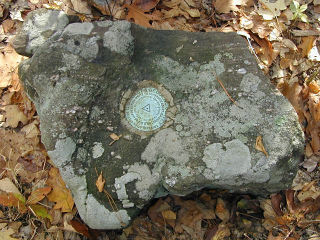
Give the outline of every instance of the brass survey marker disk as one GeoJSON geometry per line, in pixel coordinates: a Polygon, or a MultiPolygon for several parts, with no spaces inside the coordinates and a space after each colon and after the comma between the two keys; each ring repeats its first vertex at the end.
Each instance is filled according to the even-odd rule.
{"type": "Polygon", "coordinates": [[[120,107],[120,113],[122,118],[122,122],[130,131],[142,136],[147,135],[151,133],[160,129],[165,128],[169,126],[173,123],[174,116],[177,110],[173,103],[173,99],[170,93],[162,86],[152,81],[145,80],[139,83],[135,91],[131,90],[127,91],[124,95],[121,102],[120,107]]]}

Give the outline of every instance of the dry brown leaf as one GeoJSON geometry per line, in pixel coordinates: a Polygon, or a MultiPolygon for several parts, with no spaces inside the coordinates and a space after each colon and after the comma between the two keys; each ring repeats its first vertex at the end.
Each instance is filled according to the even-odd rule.
{"type": "Polygon", "coordinates": [[[217,202],[215,212],[218,217],[224,222],[227,222],[228,221],[230,217],[230,213],[228,209],[227,208],[226,203],[223,199],[219,198],[218,197],[217,202]]]}
{"type": "Polygon", "coordinates": [[[260,47],[256,48],[255,47],[256,52],[260,57],[261,61],[268,66],[270,66],[271,65],[273,60],[274,60],[273,47],[272,45],[266,38],[262,39],[252,34],[249,35],[258,43],[260,47]]]}
{"type": "Polygon", "coordinates": [[[40,123],[36,120],[24,126],[21,130],[21,132],[25,133],[25,137],[29,139],[37,137],[40,133],[40,130],[39,130],[37,125],[40,123]]]}
{"type": "Polygon", "coordinates": [[[15,184],[11,181],[12,180],[8,178],[4,178],[0,180],[0,190],[5,192],[8,193],[13,193],[19,195],[21,195],[20,191],[18,189],[15,184]]]}
{"type": "Polygon", "coordinates": [[[221,223],[221,225],[220,223],[217,231],[211,240],[220,240],[231,235],[230,229],[229,229],[228,225],[227,225],[223,223],[221,223]]]}
{"type": "Polygon", "coordinates": [[[297,47],[301,49],[301,54],[303,58],[304,58],[308,56],[308,54],[313,46],[315,39],[315,37],[313,36],[309,36],[307,37],[303,37],[302,40],[301,44],[297,47]]]}
{"type": "Polygon", "coordinates": [[[102,173],[103,172],[101,172],[97,180],[96,181],[96,187],[97,187],[99,192],[102,192],[103,191],[106,180],[103,178],[102,173]]]}
{"type": "Polygon", "coordinates": [[[176,213],[170,210],[164,210],[166,211],[162,211],[162,216],[166,219],[176,219],[176,213]]]}
{"type": "Polygon", "coordinates": [[[273,194],[271,197],[271,202],[273,210],[275,211],[278,216],[283,216],[283,213],[280,206],[281,206],[282,198],[281,194],[273,194]]]}
{"type": "Polygon", "coordinates": [[[311,81],[313,82],[310,82],[308,86],[311,93],[316,94],[320,92],[320,88],[316,81],[311,81]]]}
{"type": "Polygon", "coordinates": [[[115,142],[119,140],[122,136],[122,134],[120,135],[119,136],[114,133],[113,133],[109,135],[112,140],[114,140],[108,145],[111,145],[115,142]]]}
{"type": "Polygon", "coordinates": [[[4,33],[8,33],[13,27],[15,23],[14,21],[10,19],[6,19],[6,20],[2,22],[2,26],[3,26],[4,33]]]}
{"type": "Polygon", "coordinates": [[[164,0],[163,3],[166,7],[173,8],[179,6],[183,0],[164,0]]]}
{"type": "Polygon", "coordinates": [[[260,136],[259,135],[256,139],[256,141],[255,148],[259,151],[260,151],[266,155],[268,158],[268,153],[266,151],[262,141],[262,137],[260,136]]]}
{"type": "Polygon", "coordinates": [[[259,0],[259,2],[261,5],[259,8],[258,13],[262,16],[264,20],[271,20],[277,16],[280,16],[281,12],[281,10],[285,10],[287,8],[284,0],[271,1],[267,0],[259,0]]]}
{"type": "Polygon", "coordinates": [[[236,6],[244,6],[249,1],[247,0],[216,0],[214,4],[214,6],[217,12],[220,13],[227,13],[231,11],[237,11],[240,9],[236,6]]]}
{"type": "Polygon", "coordinates": [[[18,105],[8,105],[1,108],[0,109],[1,110],[5,111],[4,115],[6,119],[6,121],[4,125],[5,127],[9,127],[16,128],[20,121],[22,124],[26,124],[28,120],[26,116],[24,114],[20,109],[18,105]]]}
{"type": "Polygon", "coordinates": [[[132,20],[137,24],[148,28],[152,28],[152,22],[155,21],[160,20],[160,18],[156,11],[151,14],[145,14],[140,8],[135,5],[130,5],[126,4],[123,6],[129,9],[128,13],[126,17],[127,20],[132,20]]]}
{"type": "Polygon", "coordinates": [[[17,240],[17,238],[14,238],[10,236],[15,233],[13,229],[12,228],[8,228],[4,227],[8,224],[4,223],[1,223],[0,228],[1,229],[0,232],[0,239],[3,240],[17,240]]]}
{"type": "Polygon", "coordinates": [[[182,1],[180,5],[180,8],[184,11],[185,11],[192,17],[200,17],[200,13],[198,9],[194,9],[190,8],[190,6],[184,1],[182,1]]]}
{"type": "Polygon", "coordinates": [[[17,54],[14,50],[10,45],[7,45],[3,51],[3,53],[0,53],[0,67],[1,65],[0,72],[0,89],[7,88],[11,83],[12,79],[12,75],[17,72],[17,68],[19,64],[22,60],[23,56],[17,54]]]}
{"type": "Polygon", "coordinates": [[[57,168],[51,167],[50,171],[49,172],[49,177],[47,181],[47,185],[53,188],[52,189],[52,190],[47,196],[48,199],[53,202],[57,202],[53,209],[61,209],[62,212],[71,212],[74,205],[74,203],[70,190],[66,188],[66,186],[57,168]]]}
{"type": "Polygon", "coordinates": [[[27,202],[27,204],[35,204],[45,198],[45,196],[53,189],[50,187],[46,187],[44,188],[40,188],[35,190],[31,192],[31,194],[28,199],[27,202]]]}
{"type": "Polygon", "coordinates": [[[133,5],[136,5],[141,11],[145,12],[149,12],[149,11],[157,6],[160,0],[135,0],[133,3],[133,5]]]}

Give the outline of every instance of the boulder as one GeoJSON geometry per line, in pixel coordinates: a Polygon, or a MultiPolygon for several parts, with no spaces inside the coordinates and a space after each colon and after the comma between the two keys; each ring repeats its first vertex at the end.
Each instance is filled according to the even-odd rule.
{"type": "Polygon", "coordinates": [[[51,158],[59,169],[64,180],[71,190],[81,217],[93,229],[119,229],[127,226],[131,221],[151,199],[169,194],[184,195],[203,188],[215,189],[220,188],[234,192],[265,195],[290,187],[297,170],[297,165],[304,149],[304,139],[294,110],[288,101],[270,84],[270,80],[264,76],[248,48],[246,40],[235,33],[164,31],[143,28],[125,21],[104,21],[100,22],[72,23],[54,34],[33,52],[33,56],[20,65],[19,74],[28,95],[35,104],[40,117],[42,140],[51,158]],[[102,193],[97,190],[96,181],[101,172],[106,182],[102,193]]]}

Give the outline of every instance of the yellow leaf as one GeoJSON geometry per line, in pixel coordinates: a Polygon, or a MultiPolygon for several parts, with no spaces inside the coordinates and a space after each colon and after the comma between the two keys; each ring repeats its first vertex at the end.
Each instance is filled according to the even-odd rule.
{"type": "Polygon", "coordinates": [[[54,209],[61,209],[62,212],[71,212],[74,205],[74,201],[72,197],[71,192],[69,189],[67,189],[65,184],[57,168],[52,167],[49,172],[49,177],[47,181],[47,185],[52,187],[52,190],[47,196],[48,199],[53,202],[56,202],[56,206],[55,204],[54,209]]]}
{"type": "Polygon", "coordinates": [[[99,192],[102,192],[105,184],[105,180],[102,175],[102,172],[101,172],[96,182],[96,187],[97,187],[99,192]]]}
{"type": "Polygon", "coordinates": [[[172,212],[174,211],[168,210],[164,210],[166,211],[162,211],[162,216],[166,219],[176,219],[176,213],[172,212]]]}
{"type": "Polygon", "coordinates": [[[264,146],[262,142],[262,137],[260,136],[258,136],[256,140],[256,144],[255,147],[257,150],[263,152],[268,158],[268,153],[266,151],[264,146]]]}
{"type": "Polygon", "coordinates": [[[30,205],[30,207],[36,215],[38,217],[44,218],[48,218],[51,222],[53,220],[52,216],[49,214],[46,208],[40,205],[36,204],[34,205],[30,205]]]}

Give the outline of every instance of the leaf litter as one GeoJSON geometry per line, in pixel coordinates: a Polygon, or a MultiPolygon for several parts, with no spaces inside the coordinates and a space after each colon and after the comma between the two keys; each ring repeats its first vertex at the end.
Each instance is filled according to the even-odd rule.
{"type": "MultiPolygon", "coordinates": [[[[0,65],[0,143],[1,147],[0,162],[1,173],[0,186],[0,201],[3,206],[0,210],[0,238],[11,239],[27,238],[44,239],[66,239],[71,236],[77,239],[76,232],[90,239],[95,239],[100,235],[114,239],[239,239],[290,239],[319,238],[319,229],[317,225],[320,221],[319,159],[320,151],[320,113],[319,86],[320,56],[318,50],[320,31],[319,21],[320,7],[320,0],[299,1],[235,0],[231,1],[213,0],[134,0],[108,1],[100,5],[77,0],[47,1],[30,0],[25,2],[19,1],[13,2],[9,1],[0,5],[0,19],[2,23],[0,30],[1,48],[0,65]],[[152,206],[135,219],[132,225],[118,234],[95,231],[86,226],[77,216],[71,194],[49,158],[40,140],[39,121],[34,106],[24,93],[17,76],[17,65],[25,58],[15,53],[9,43],[26,16],[31,11],[41,7],[63,10],[69,14],[77,15],[81,21],[88,21],[110,19],[125,19],[150,28],[166,30],[238,32],[247,39],[249,48],[253,51],[261,68],[295,108],[306,137],[306,153],[295,181],[293,188],[266,198],[253,198],[247,195],[233,195],[225,191],[201,191],[185,197],[172,196],[161,198],[152,206]]],[[[97,176],[97,188],[106,195],[107,201],[112,202],[104,186],[105,182],[102,175],[97,176]]],[[[258,136],[256,145],[256,149],[267,155],[262,142],[263,136],[258,136]]],[[[111,134],[112,143],[119,140],[122,135],[111,134]]]]}

